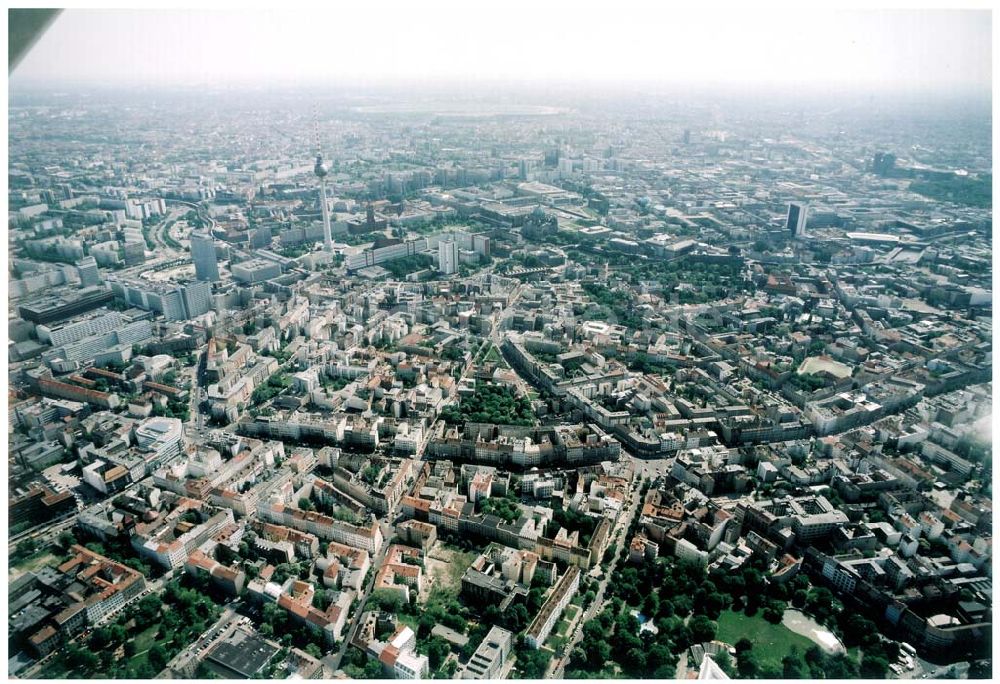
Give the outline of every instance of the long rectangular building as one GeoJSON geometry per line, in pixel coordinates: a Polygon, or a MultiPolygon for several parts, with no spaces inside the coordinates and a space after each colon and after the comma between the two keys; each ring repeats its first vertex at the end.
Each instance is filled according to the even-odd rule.
{"type": "Polygon", "coordinates": [[[551,595],[527,629],[525,635],[525,641],[532,649],[539,649],[545,641],[552,629],[556,625],[564,610],[576,593],[579,587],[581,570],[575,566],[570,566],[556,585],[551,595]]]}

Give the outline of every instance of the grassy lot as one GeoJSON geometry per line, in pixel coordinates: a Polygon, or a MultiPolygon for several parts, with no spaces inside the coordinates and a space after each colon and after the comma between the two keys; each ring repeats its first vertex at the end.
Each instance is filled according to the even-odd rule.
{"type": "Polygon", "coordinates": [[[484,362],[490,362],[499,364],[504,367],[509,367],[499,351],[495,346],[491,344],[484,358],[484,362]]]}
{"type": "MultiPolygon", "coordinates": [[[[135,654],[127,659],[127,664],[132,667],[139,666],[147,660],[147,651],[158,641],[156,636],[161,624],[157,622],[137,634],[133,638],[136,650],[135,654]]],[[[61,679],[74,676],[74,673],[67,671],[62,659],[54,656],[46,665],[38,677],[43,678],[61,679]]],[[[113,667],[100,676],[112,677],[125,675],[124,669],[119,670],[113,667]]]]}
{"type": "Polygon", "coordinates": [[[407,614],[400,612],[395,615],[397,621],[400,623],[408,626],[416,633],[418,629],[418,620],[417,616],[407,614]]]}
{"type": "Polygon", "coordinates": [[[448,577],[452,588],[459,590],[461,589],[461,580],[464,573],[475,560],[479,554],[469,552],[453,553],[448,569],[448,577]]]}
{"type": "Polygon", "coordinates": [[[580,609],[576,606],[570,605],[566,609],[559,621],[553,629],[546,641],[545,646],[550,649],[556,652],[568,641],[568,633],[570,626],[580,609]]]}
{"type": "Polygon", "coordinates": [[[138,654],[143,653],[151,648],[156,641],[156,635],[161,624],[157,622],[141,632],[134,637],[136,652],[138,654]]]}
{"type": "Polygon", "coordinates": [[[570,625],[576,617],[580,610],[576,605],[568,605],[561,619],[556,628],[556,631],[560,636],[564,636],[570,625]]]}
{"type": "Polygon", "coordinates": [[[62,555],[58,556],[54,554],[48,549],[44,549],[36,553],[21,560],[12,563],[9,568],[9,576],[11,577],[35,571],[46,566],[56,566],[65,558],[62,555]]]}
{"type": "Polygon", "coordinates": [[[34,677],[42,679],[63,679],[68,677],[69,673],[61,658],[53,656],[34,677]]]}
{"type": "Polygon", "coordinates": [[[759,613],[753,617],[747,617],[744,613],[727,610],[720,615],[716,639],[734,646],[740,638],[748,638],[754,645],[753,650],[762,666],[781,669],[783,657],[789,653],[791,647],[795,646],[801,654],[814,644],[811,640],[792,631],[780,624],[775,625],[766,621],[759,613]]]}
{"type": "Polygon", "coordinates": [[[454,546],[437,542],[429,554],[429,560],[425,562],[428,572],[435,580],[435,586],[440,589],[457,594],[461,589],[461,578],[464,573],[479,554],[469,551],[464,551],[454,546]]]}

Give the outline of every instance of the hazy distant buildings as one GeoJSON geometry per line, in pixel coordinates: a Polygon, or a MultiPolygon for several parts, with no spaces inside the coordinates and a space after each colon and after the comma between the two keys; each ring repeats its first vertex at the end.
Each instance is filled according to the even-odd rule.
{"type": "Polygon", "coordinates": [[[210,281],[214,282],[220,280],[217,257],[213,238],[210,233],[192,232],[190,239],[191,253],[195,268],[196,278],[201,281],[210,281]]]}
{"type": "Polygon", "coordinates": [[[885,176],[891,175],[895,167],[896,157],[892,153],[879,152],[874,155],[872,166],[872,170],[876,175],[885,176]]]}

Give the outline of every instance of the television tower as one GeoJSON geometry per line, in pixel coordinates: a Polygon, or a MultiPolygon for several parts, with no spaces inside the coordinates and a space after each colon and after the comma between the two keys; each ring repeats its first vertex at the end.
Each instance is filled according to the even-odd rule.
{"type": "Polygon", "coordinates": [[[320,200],[323,224],[324,246],[324,250],[328,252],[332,252],[332,239],[330,222],[325,187],[325,178],[328,174],[328,170],[323,161],[322,155],[319,149],[318,122],[316,128],[317,154],[314,169],[314,173],[317,177],[319,181],[320,200]]]}

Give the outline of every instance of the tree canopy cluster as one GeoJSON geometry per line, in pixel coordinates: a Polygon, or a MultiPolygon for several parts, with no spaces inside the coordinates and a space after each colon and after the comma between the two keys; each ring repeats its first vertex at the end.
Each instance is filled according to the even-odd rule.
{"type": "Polygon", "coordinates": [[[580,531],[580,544],[587,547],[600,519],[600,518],[559,506],[553,506],[553,520],[546,529],[546,536],[552,538],[558,531],[558,527],[563,527],[570,531],[580,531]]]}
{"type": "Polygon", "coordinates": [[[294,621],[287,611],[272,603],[265,603],[262,615],[262,620],[259,631],[262,636],[279,642],[286,647],[296,646],[304,649],[311,643],[322,654],[327,651],[321,635],[294,621]]]}
{"type": "Polygon", "coordinates": [[[403,258],[390,261],[381,264],[384,268],[390,272],[394,278],[399,279],[403,278],[408,274],[413,272],[430,268],[434,263],[434,259],[428,255],[424,254],[415,254],[403,258]]]}
{"type": "Polygon", "coordinates": [[[914,192],[935,200],[951,202],[979,208],[992,208],[992,175],[986,175],[978,178],[960,177],[944,180],[925,180],[915,181],[910,184],[909,189],[914,192]]]}
{"type": "Polygon", "coordinates": [[[631,565],[617,569],[607,589],[612,602],[594,619],[584,625],[584,639],[573,651],[566,678],[616,675],[614,663],[625,676],[672,678],[677,656],[692,645],[716,638],[717,620],[724,609],[741,610],[751,617],[759,611],[766,621],[779,625],[789,601],[837,634],[847,647],[859,646],[864,654],[860,660],[848,655],[827,655],[815,646],[801,655],[793,649],[783,658],[781,670],[760,663],[749,639],[739,639],[735,664],[724,656],[719,664],[732,676],[744,678],[885,678],[888,667],[898,657],[898,645],[880,636],[878,626],[863,611],[847,610],[827,587],[811,587],[808,578],[801,574],[784,583],[769,582],[762,566],[752,562],[733,572],[709,576],[701,567],[664,557],[639,569],[631,565]],[[638,634],[639,624],[630,611],[639,609],[657,627],[658,635],[638,634]]]}
{"type": "Polygon", "coordinates": [[[67,644],[46,667],[41,676],[66,671],[64,676],[139,679],[153,679],[180,650],[195,639],[217,619],[222,609],[207,596],[196,589],[184,587],[180,579],[169,583],[161,596],[150,594],[143,598],[130,610],[119,613],[116,620],[95,629],[87,639],[82,642],[67,644]],[[146,651],[136,652],[136,642],[132,639],[136,630],[141,631],[158,624],[154,643],[146,651]],[[126,656],[124,661],[115,658],[114,651],[123,646],[126,656]],[[129,628],[134,619],[135,628],[129,628]]]}
{"type": "MultiPolygon", "coordinates": [[[[662,630],[656,636],[647,631],[640,633],[640,623],[619,598],[612,601],[593,619],[584,624],[582,641],[572,650],[571,659],[565,671],[568,679],[618,676],[618,670],[628,677],[652,677],[660,679],[674,679],[679,654],[687,647],[686,642],[674,642],[673,634],[662,630]]],[[[684,626],[681,620],[677,618],[678,628],[690,629],[714,635],[714,624],[706,619],[708,625],[702,625],[700,620],[691,619],[694,624],[689,628],[684,626]]]]}
{"type": "Polygon", "coordinates": [[[529,426],[535,423],[531,403],[528,399],[519,395],[510,387],[500,384],[479,382],[473,395],[462,397],[458,405],[452,404],[442,409],[441,416],[447,423],[460,425],[466,422],[474,422],[529,426]]]}
{"type": "Polygon", "coordinates": [[[507,496],[501,497],[491,497],[479,500],[478,505],[478,512],[485,514],[492,514],[502,519],[508,523],[516,521],[521,515],[521,510],[519,506],[519,499],[508,492],[507,496]]]}

